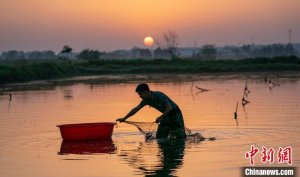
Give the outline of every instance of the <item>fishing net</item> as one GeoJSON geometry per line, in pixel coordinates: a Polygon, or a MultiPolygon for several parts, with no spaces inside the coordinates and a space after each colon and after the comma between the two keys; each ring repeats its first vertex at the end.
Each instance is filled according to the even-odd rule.
{"type": "Polygon", "coordinates": [[[139,122],[129,121],[125,121],[123,122],[134,126],[144,135],[146,139],[155,139],[156,137],[156,131],[158,127],[158,124],[154,122],[139,122]]]}
{"type": "MultiPolygon", "coordinates": [[[[146,140],[153,139],[157,138],[156,137],[156,131],[158,127],[158,124],[154,122],[139,122],[129,121],[125,121],[123,122],[134,126],[144,135],[146,140]]],[[[191,130],[185,127],[185,132],[187,136],[187,138],[193,138],[200,141],[207,139],[208,140],[214,140],[217,138],[206,138],[204,137],[198,132],[193,133],[191,130]]]]}

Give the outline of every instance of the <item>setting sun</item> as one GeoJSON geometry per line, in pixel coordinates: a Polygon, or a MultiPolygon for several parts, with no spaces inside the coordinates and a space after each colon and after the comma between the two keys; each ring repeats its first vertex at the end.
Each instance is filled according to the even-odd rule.
{"type": "Polygon", "coordinates": [[[153,45],[154,41],[154,39],[152,37],[148,36],[144,38],[144,44],[149,47],[151,47],[153,45]]]}

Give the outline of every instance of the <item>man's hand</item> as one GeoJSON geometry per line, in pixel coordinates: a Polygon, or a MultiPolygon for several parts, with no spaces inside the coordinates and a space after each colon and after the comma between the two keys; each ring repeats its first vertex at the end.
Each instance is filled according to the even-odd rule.
{"type": "Polygon", "coordinates": [[[116,119],[116,121],[123,122],[127,119],[125,118],[118,118],[120,119],[116,119]]]}
{"type": "Polygon", "coordinates": [[[160,117],[158,117],[155,122],[158,123],[160,123],[162,120],[162,118],[160,117]]]}

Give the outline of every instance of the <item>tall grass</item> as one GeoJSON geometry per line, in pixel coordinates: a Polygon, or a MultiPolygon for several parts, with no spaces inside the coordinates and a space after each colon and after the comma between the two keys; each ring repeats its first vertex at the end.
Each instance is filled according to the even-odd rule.
{"type": "Polygon", "coordinates": [[[300,71],[300,59],[294,56],[289,57],[262,58],[238,60],[208,60],[186,59],[164,60],[166,59],[145,60],[141,59],[121,60],[88,60],[90,61],[82,60],[73,61],[51,60],[43,60],[1,61],[0,63],[0,84],[19,82],[58,78],[85,75],[108,74],[137,74],[154,73],[158,74],[163,73],[203,73],[226,72],[240,72],[273,71],[300,71]]]}

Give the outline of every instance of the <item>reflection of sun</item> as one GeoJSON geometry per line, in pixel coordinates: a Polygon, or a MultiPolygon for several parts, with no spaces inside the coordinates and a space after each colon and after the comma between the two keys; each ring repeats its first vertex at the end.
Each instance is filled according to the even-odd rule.
{"type": "Polygon", "coordinates": [[[148,36],[144,38],[144,44],[149,47],[153,45],[154,41],[154,39],[152,37],[148,36]]]}

